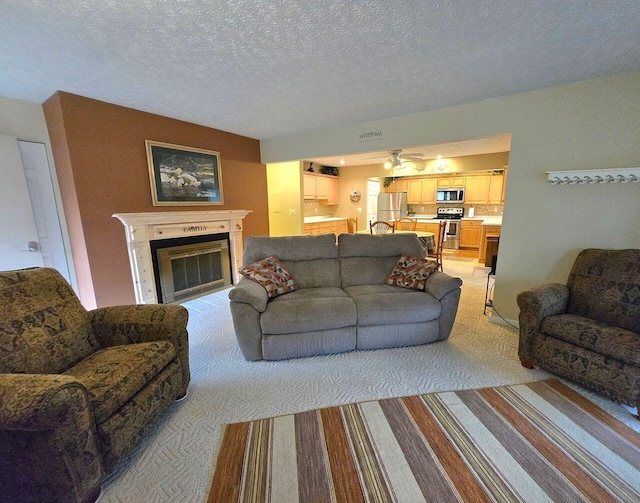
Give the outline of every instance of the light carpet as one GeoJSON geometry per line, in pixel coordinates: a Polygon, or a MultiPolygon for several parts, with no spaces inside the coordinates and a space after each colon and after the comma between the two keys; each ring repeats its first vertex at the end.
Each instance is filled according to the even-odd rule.
{"type": "MultiPolygon", "coordinates": [[[[463,277],[461,305],[451,336],[447,341],[423,346],[373,351],[364,351],[276,362],[248,362],[243,359],[234,336],[226,290],[184,304],[190,311],[189,331],[192,380],[186,400],[173,405],[141,443],[106,482],[101,503],[162,503],[167,502],[204,503],[207,499],[225,424],[240,422],[351,403],[443,391],[487,387],[535,381],[552,377],[543,371],[523,369],[517,358],[517,334],[515,330],[490,323],[483,312],[486,275],[464,262],[445,259],[445,272],[463,277]]],[[[628,410],[596,395],[582,391],[591,399],[624,422],[637,428],[640,423],[628,410]]]]}
{"type": "Polygon", "coordinates": [[[356,503],[375,502],[401,503],[512,502],[640,502],[640,435],[558,381],[548,380],[519,385],[437,393],[353,404],[228,425],[226,429],[208,502],[283,503],[314,502],[356,503]]]}

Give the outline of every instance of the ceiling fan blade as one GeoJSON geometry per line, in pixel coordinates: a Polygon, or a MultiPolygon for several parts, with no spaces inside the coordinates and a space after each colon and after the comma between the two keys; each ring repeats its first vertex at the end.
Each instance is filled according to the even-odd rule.
{"type": "Polygon", "coordinates": [[[370,157],[362,158],[365,159],[377,159],[386,158],[390,156],[387,154],[385,155],[379,155],[370,157]]]}
{"type": "Polygon", "coordinates": [[[401,162],[420,162],[425,160],[419,157],[415,157],[402,155],[399,158],[401,162]]]}
{"type": "Polygon", "coordinates": [[[414,153],[405,153],[401,154],[401,157],[405,158],[406,157],[422,157],[425,155],[422,153],[412,152],[414,153]]]}

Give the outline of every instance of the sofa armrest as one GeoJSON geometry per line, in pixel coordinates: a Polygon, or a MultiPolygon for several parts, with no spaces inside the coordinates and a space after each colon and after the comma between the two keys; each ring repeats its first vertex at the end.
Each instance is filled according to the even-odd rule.
{"type": "Polygon", "coordinates": [[[190,379],[188,335],[187,329],[188,313],[183,306],[171,304],[151,304],[147,305],[137,305],[115,306],[96,309],[89,312],[93,331],[102,347],[166,340],[170,341],[174,344],[177,356],[182,368],[182,395],[185,395],[190,379]]]}
{"type": "Polygon", "coordinates": [[[268,298],[267,290],[262,286],[254,281],[242,277],[237,284],[229,293],[229,299],[234,302],[249,304],[262,314],[266,309],[268,298]]]}
{"type": "Polygon", "coordinates": [[[559,283],[553,283],[535,287],[517,295],[517,303],[520,308],[519,319],[519,355],[524,364],[533,365],[533,345],[535,337],[539,332],[542,321],[546,317],[565,313],[569,302],[569,291],[567,286],[559,283]]]}
{"type": "Polygon", "coordinates": [[[64,375],[0,374],[0,458],[3,462],[3,468],[0,472],[0,486],[13,493],[25,495],[37,487],[52,494],[56,500],[81,500],[99,486],[104,474],[94,418],[86,388],[76,378],[64,375]]]}
{"type": "Polygon", "coordinates": [[[425,284],[425,291],[429,293],[439,301],[449,293],[461,287],[463,281],[459,278],[450,276],[448,274],[437,271],[430,275],[425,284]]]}

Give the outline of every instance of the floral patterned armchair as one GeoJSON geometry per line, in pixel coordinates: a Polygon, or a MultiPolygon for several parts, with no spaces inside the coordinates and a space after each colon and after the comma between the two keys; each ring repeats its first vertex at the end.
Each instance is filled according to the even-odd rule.
{"type": "Polygon", "coordinates": [[[107,307],[86,312],[65,279],[54,269],[35,268],[0,273],[0,500],[15,502],[89,502],[99,497],[101,481],[175,400],[185,396],[190,378],[188,358],[187,313],[183,307],[174,305],[146,305],[107,307]]]}
{"type": "Polygon", "coordinates": [[[629,249],[625,250],[586,249],[581,252],[576,259],[566,284],[551,284],[540,286],[519,294],[517,300],[521,310],[519,318],[520,325],[519,356],[523,366],[530,368],[536,366],[582,385],[617,401],[636,407],[640,406],[640,250],[629,249]]]}

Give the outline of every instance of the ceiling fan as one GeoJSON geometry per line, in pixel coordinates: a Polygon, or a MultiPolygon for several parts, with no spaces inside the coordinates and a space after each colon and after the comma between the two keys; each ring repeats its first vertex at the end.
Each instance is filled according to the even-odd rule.
{"type": "Polygon", "coordinates": [[[407,153],[403,154],[401,149],[388,150],[388,155],[377,156],[366,158],[369,159],[383,158],[388,157],[387,161],[384,163],[385,169],[398,168],[403,168],[402,164],[406,162],[419,162],[423,160],[422,157],[425,154],[419,153],[407,153]]]}

